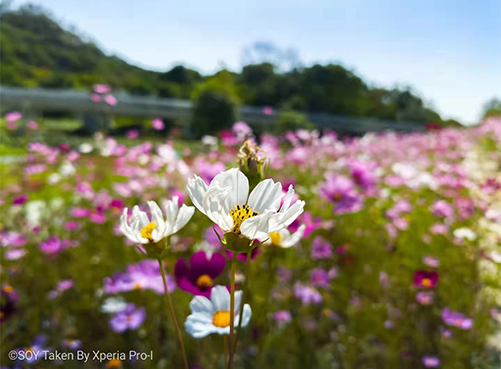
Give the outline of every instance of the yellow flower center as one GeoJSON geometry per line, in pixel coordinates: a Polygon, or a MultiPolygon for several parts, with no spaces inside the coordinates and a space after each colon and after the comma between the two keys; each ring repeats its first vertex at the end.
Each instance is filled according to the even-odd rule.
{"type": "Polygon", "coordinates": [[[142,285],[138,282],[136,282],[133,287],[135,291],[136,290],[140,290],[142,287],[142,285]]]}
{"type": "Polygon", "coordinates": [[[422,281],[422,285],[425,287],[430,287],[431,285],[432,284],[430,279],[426,278],[425,277],[422,281]]]}
{"type": "Polygon", "coordinates": [[[3,290],[4,290],[5,293],[10,293],[14,291],[14,288],[12,286],[8,285],[6,286],[5,286],[3,290]]]}
{"type": "Polygon", "coordinates": [[[341,195],[340,193],[336,193],[334,196],[334,199],[339,200],[340,200],[342,196],[341,195]]]}
{"type": "Polygon", "coordinates": [[[228,311],[217,311],[213,316],[213,322],[214,326],[222,328],[228,327],[230,324],[230,312],[228,311]]]}
{"type": "Polygon", "coordinates": [[[204,290],[208,290],[213,285],[212,280],[212,279],[209,275],[205,274],[200,276],[199,276],[196,282],[196,284],[200,289],[204,290]]]}
{"type": "Polygon", "coordinates": [[[153,242],[152,233],[153,231],[157,226],[155,222],[152,222],[142,228],[141,231],[141,237],[142,237],[149,240],[151,242],[153,242]]]}
{"type": "Polygon", "coordinates": [[[109,361],[107,365],[108,368],[119,368],[121,365],[121,361],[118,359],[113,359],[109,361]]]}
{"type": "Polygon", "coordinates": [[[270,235],[271,243],[275,245],[280,245],[282,239],[282,235],[280,233],[276,232],[271,232],[270,235]]]}
{"type": "Polygon", "coordinates": [[[232,217],[233,221],[233,232],[239,234],[241,234],[240,226],[241,226],[243,222],[247,219],[255,216],[259,214],[259,213],[254,211],[246,204],[244,204],[241,208],[239,204],[238,204],[234,208],[230,210],[229,215],[232,217]]]}

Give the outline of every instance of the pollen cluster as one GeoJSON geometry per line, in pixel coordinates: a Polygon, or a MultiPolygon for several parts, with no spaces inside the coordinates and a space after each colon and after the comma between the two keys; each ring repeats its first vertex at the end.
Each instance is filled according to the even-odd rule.
{"type": "Polygon", "coordinates": [[[152,222],[142,228],[141,231],[141,237],[142,237],[149,240],[151,242],[153,242],[152,233],[153,231],[157,226],[155,222],[152,222]]]}
{"type": "Polygon", "coordinates": [[[233,220],[233,232],[241,235],[240,225],[247,219],[255,216],[260,213],[254,211],[245,203],[241,208],[238,203],[234,208],[230,210],[229,214],[233,220]]]}
{"type": "Polygon", "coordinates": [[[205,274],[200,276],[199,276],[196,282],[196,284],[199,288],[203,290],[207,290],[211,287],[213,286],[212,278],[209,275],[205,274]]]}
{"type": "Polygon", "coordinates": [[[276,232],[272,232],[271,234],[270,232],[270,239],[272,244],[275,245],[280,245],[281,239],[282,241],[282,235],[280,233],[276,232]]]}
{"type": "Polygon", "coordinates": [[[229,326],[230,324],[230,312],[228,311],[217,311],[213,316],[213,325],[220,328],[224,328],[229,326]]]}

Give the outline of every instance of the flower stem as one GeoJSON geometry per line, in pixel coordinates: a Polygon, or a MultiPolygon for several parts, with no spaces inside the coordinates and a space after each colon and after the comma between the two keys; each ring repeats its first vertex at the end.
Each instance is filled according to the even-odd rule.
{"type": "Polygon", "coordinates": [[[183,357],[184,367],[185,369],[189,369],[189,367],[184,345],[182,334],[177,320],[173,305],[169,291],[168,291],[165,273],[162,260],[159,258],[158,260],[162,277],[164,288],[165,293],[168,304],[170,315],[173,322],[176,330],[181,351],[183,357]]]}
{"type": "Polygon", "coordinates": [[[233,251],[233,256],[231,268],[231,277],[230,286],[231,290],[230,297],[230,325],[229,348],[229,352],[228,369],[233,369],[234,353],[233,347],[234,341],[234,331],[235,309],[235,270],[237,257],[237,253],[233,251]]]}
{"type": "Polygon", "coordinates": [[[228,354],[228,339],[226,335],[224,337],[224,360],[225,364],[227,362],[228,354]]]}
{"type": "Polygon", "coordinates": [[[245,278],[242,297],[241,302],[239,309],[239,320],[234,344],[232,349],[235,351],[237,346],[240,332],[243,318],[244,301],[244,297],[247,297],[248,291],[248,284],[250,268],[250,263],[251,259],[252,249],[247,253],[247,257],[245,271],[245,278]]]}

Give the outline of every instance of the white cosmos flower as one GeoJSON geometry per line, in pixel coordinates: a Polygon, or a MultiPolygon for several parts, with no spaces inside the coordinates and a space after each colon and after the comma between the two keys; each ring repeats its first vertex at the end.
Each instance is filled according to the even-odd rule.
{"type": "Polygon", "coordinates": [[[287,228],[283,228],[283,229],[277,232],[272,232],[269,236],[269,241],[266,243],[283,248],[288,248],[293,246],[299,242],[303,235],[306,227],[303,223],[298,229],[295,233],[291,233],[287,228]]]}
{"type": "MultiPolygon", "coordinates": [[[[211,298],[209,299],[203,296],[196,296],[190,303],[191,314],[187,318],[185,325],[185,331],[194,338],[202,338],[213,333],[221,334],[230,334],[230,294],[225,286],[215,286],[211,291],[211,298]]],[[[235,291],[235,318],[234,323],[235,329],[239,324],[240,305],[242,297],[242,291],[235,291]]],[[[245,304],[243,308],[243,318],[241,326],[244,327],[249,323],[252,313],[249,305],[245,304]]]]}
{"type": "Polygon", "coordinates": [[[178,197],[174,196],[172,200],[166,201],[165,206],[166,217],[165,221],[162,211],[156,202],[152,201],[148,201],[148,205],[150,209],[151,219],[149,219],[147,213],[140,210],[137,205],[133,207],[132,215],[129,222],[127,222],[128,214],[128,209],[125,208],[121,217],[120,231],[133,242],[142,244],[155,243],[177,232],[186,225],[191,218],[194,212],[194,207],[183,204],[179,209],[178,204],[178,197]]]}
{"type": "Polygon", "coordinates": [[[291,205],[294,194],[293,185],[289,187],[287,194],[283,196],[281,184],[270,179],[262,180],[249,195],[249,182],[246,176],[236,168],[217,174],[208,187],[200,177],[196,176],[189,180],[187,187],[188,193],[197,209],[206,215],[226,233],[230,232],[244,236],[249,239],[266,239],[270,233],[279,231],[288,226],[303,212],[305,202],[298,200],[291,205]]]}
{"type": "Polygon", "coordinates": [[[470,229],[465,227],[461,228],[459,228],[454,230],[453,233],[454,237],[461,239],[467,239],[470,241],[474,241],[477,237],[476,233],[470,229]]]}

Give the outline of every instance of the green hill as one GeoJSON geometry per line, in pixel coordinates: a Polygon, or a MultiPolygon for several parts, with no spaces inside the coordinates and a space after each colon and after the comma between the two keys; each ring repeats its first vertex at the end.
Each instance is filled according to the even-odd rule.
{"type": "Polygon", "coordinates": [[[220,71],[213,76],[202,76],[197,72],[179,65],[164,73],[149,71],[129,64],[117,57],[107,55],[96,45],[63,28],[40,7],[28,5],[14,10],[2,9],[0,20],[1,69],[0,76],[2,85],[33,87],[70,88],[90,88],[97,83],[108,83],[116,90],[122,89],[134,94],[168,97],[189,98],[201,96],[201,88],[214,89],[218,84],[231,83],[231,88],[223,86],[216,87],[219,91],[232,91],[231,100],[248,105],[264,106],[268,105],[287,110],[317,111],[335,114],[386,119],[444,123],[438,114],[425,106],[423,100],[409,90],[374,88],[368,85],[353,72],[339,65],[316,65],[305,68],[297,68],[285,73],[278,73],[273,65],[265,63],[245,66],[241,73],[226,73],[223,79],[220,71]]]}

